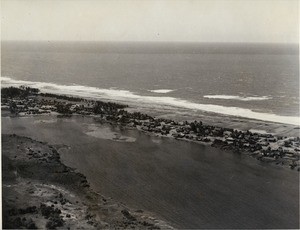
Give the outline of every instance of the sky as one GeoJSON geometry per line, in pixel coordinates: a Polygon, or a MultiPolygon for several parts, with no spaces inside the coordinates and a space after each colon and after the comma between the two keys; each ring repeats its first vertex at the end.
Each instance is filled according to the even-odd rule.
{"type": "Polygon", "coordinates": [[[275,43],[298,43],[299,37],[299,0],[108,0],[13,0],[1,0],[1,40],[8,40],[85,41],[145,41],[160,42],[164,41],[177,42],[252,42],[275,43]]]}

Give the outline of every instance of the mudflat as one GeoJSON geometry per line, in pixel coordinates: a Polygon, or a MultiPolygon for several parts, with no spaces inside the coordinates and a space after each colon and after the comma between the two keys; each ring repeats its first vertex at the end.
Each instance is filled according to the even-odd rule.
{"type": "Polygon", "coordinates": [[[147,215],[141,210],[134,211],[130,210],[123,204],[117,202],[110,198],[106,198],[91,189],[86,177],[61,163],[59,153],[57,152],[58,146],[49,145],[43,142],[37,141],[27,137],[23,137],[15,135],[7,135],[3,134],[2,137],[2,177],[3,207],[3,228],[8,229],[54,229],[58,228],[69,229],[79,228],[86,229],[119,228],[170,228],[169,226],[147,215]]]}

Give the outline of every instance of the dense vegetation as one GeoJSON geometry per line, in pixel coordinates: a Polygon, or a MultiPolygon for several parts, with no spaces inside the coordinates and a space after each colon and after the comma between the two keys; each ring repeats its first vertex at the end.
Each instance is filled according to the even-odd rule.
{"type": "Polygon", "coordinates": [[[16,97],[20,98],[24,98],[29,96],[30,95],[35,95],[39,93],[39,89],[23,86],[18,87],[20,88],[15,87],[1,88],[1,96],[4,98],[16,98],[16,97]]]}
{"type": "Polygon", "coordinates": [[[59,99],[71,101],[75,102],[79,102],[84,100],[84,99],[76,97],[68,96],[64,95],[60,95],[48,93],[40,93],[41,96],[47,97],[51,97],[59,99]]]}
{"type": "Polygon", "coordinates": [[[15,87],[1,88],[2,99],[2,103],[8,104],[11,112],[15,113],[27,111],[28,107],[36,107],[37,102],[36,100],[23,102],[22,101],[23,105],[17,105],[15,101],[10,99],[16,99],[27,100],[29,96],[35,96],[40,95],[42,98],[40,105],[47,105],[48,100],[42,97],[49,97],[57,99],[59,100],[54,100],[52,106],[56,107],[56,112],[67,115],[72,113],[82,111],[80,110],[85,110],[88,112],[92,112],[96,114],[115,114],[120,109],[127,107],[127,106],[111,102],[107,102],[88,100],[82,98],[63,95],[59,95],[48,93],[39,93],[39,89],[24,86],[20,86],[19,88],[15,87]],[[72,104],[74,106],[71,102],[86,102],[89,107],[85,109],[82,103],[77,103],[79,104],[72,108],[72,104]]]}

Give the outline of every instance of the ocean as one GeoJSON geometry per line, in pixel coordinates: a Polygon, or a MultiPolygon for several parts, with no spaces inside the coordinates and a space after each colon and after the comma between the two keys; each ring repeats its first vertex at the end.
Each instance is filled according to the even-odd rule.
{"type": "Polygon", "coordinates": [[[217,43],[124,43],[102,42],[2,42],[1,79],[2,87],[12,85],[28,85],[39,88],[45,92],[65,94],[91,98],[111,100],[156,108],[161,108],[170,110],[174,113],[181,109],[196,111],[289,124],[299,125],[299,66],[298,45],[268,44],[239,44],[217,43]]]}

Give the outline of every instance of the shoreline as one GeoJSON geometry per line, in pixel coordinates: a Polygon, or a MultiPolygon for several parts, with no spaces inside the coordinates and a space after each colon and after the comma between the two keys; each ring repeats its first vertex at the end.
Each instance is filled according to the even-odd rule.
{"type": "MultiPolygon", "coordinates": [[[[275,113],[271,112],[264,112],[264,108],[259,109],[246,106],[243,103],[236,107],[236,104],[231,104],[225,105],[222,103],[217,102],[211,103],[211,99],[207,99],[204,103],[199,103],[195,100],[186,98],[179,98],[167,95],[162,95],[157,98],[157,93],[153,94],[140,94],[126,90],[111,88],[107,89],[103,88],[95,88],[90,86],[78,85],[61,85],[51,82],[44,82],[21,80],[17,80],[5,76],[2,82],[4,87],[14,86],[17,87],[24,85],[37,88],[46,93],[62,95],[68,95],[72,97],[77,97],[84,98],[88,100],[95,100],[95,99],[107,102],[124,103],[130,105],[130,107],[136,107],[140,111],[141,108],[148,110],[155,110],[160,112],[167,109],[176,110],[176,114],[180,111],[187,114],[189,116],[195,112],[197,119],[202,115],[207,116],[214,116],[213,124],[215,124],[216,116],[225,117],[237,117],[243,119],[255,121],[262,121],[270,123],[277,123],[279,122],[293,126],[299,126],[298,110],[291,114],[284,112],[275,113]]],[[[258,95],[252,95],[255,97],[258,95]]],[[[146,91],[149,92],[150,89],[146,91]]]]}
{"type": "MultiPolygon", "coordinates": [[[[300,136],[294,137],[275,135],[268,133],[263,133],[247,131],[205,124],[201,121],[187,122],[189,121],[182,121],[178,122],[174,120],[165,118],[159,118],[138,112],[127,112],[131,109],[126,105],[108,102],[89,100],[61,95],[39,93],[39,89],[28,88],[12,88],[4,88],[7,92],[2,92],[2,102],[1,109],[7,111],[18,116],[25,116],[37,114],[53,114],[59,116],[70,116],[75,115],[94,116],[96,120],[99,119],[104,122],[121,125],[139,130],[153,135],[191,141],[219,148],[223,150],[228,150],[249,155],[261,161],[268,162],[290,167],[292,169],[296,169],[300,172],[299,156],[300,158],[300,136]],[[16,95],[10,96],[13,90],[16,95]]],[[[299,126],[293,129],[299,130],[299,126]]]]}
{"type": "Polygon", "coordinates": [[[60,147],[52,145],[26,137],[15,135],[2,134],[3,182],[2,188],[3,192],[3,227],[8,229],[25,228],[29,229],[44,228],[56,229],[57,228],[86,228],[90,229],[109,228],[116,228],[171,229],[172,227],[163,221],[157,219],[142,210],[138,210],[134,211],[123,204],[115,201],[111,198],[105,197],[91,189],[90,185],[85,176],[71,168],[64,165],[60,160],[59,151],[60,147]]]}

